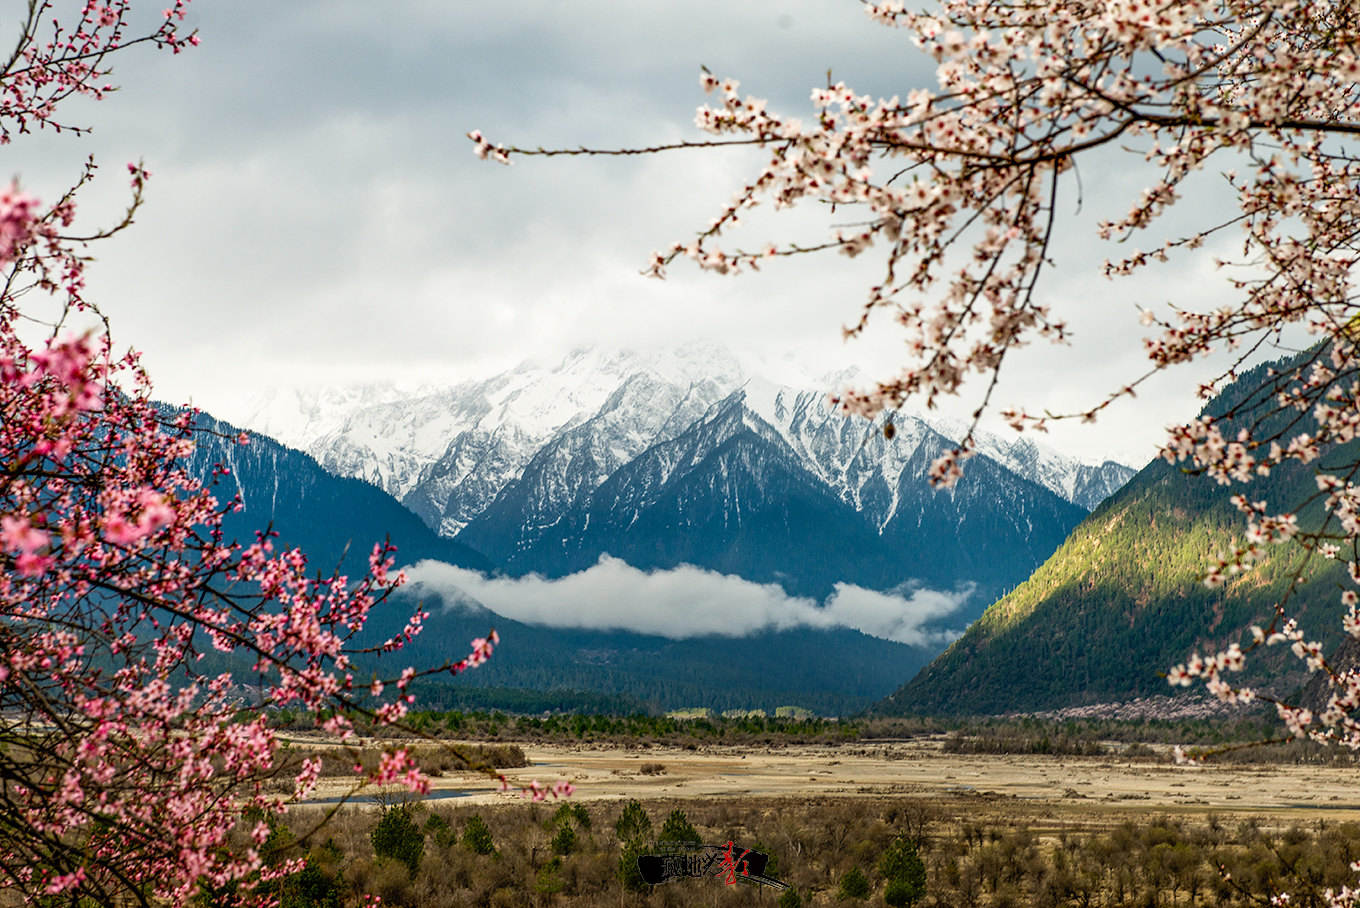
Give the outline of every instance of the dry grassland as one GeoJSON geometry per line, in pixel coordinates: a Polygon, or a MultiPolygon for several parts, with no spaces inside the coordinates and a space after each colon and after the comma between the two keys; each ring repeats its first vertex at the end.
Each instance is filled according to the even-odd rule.
{"type": "MultiPolygon", "coordinates": [[[[1171,813],[1193,816],[1206,813],[1268,815],[1281,821],[1360,819],[1360,768],[1352,766],[1208,764],[1191,766],[1103,757],[958,755],[942,753],[942,737],[899,742],[841,746],[725,747],[628,749],[602,746],[521,745],[531,765],[504,771],[512,784],[568,778],[577,786],[576,800],[628,799],[657,800],[911,796],[915,798],[1017,802],[1011,805],[1086,814],[1171,813]]],[[[495,782],[471,773],[453,773],[434,779],[434,798],[468,805],[499,803],[515,797],[513,792],[497,792],[495,782]]]]}

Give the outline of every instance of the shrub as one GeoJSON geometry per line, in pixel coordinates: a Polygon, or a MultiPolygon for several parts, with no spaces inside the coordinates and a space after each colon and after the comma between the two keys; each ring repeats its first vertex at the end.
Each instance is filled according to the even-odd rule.
{"type": "Polygon", "coordinates": [[[380,858],[388,858],[406,865],[412,877],[416,874],[424,851],[424,835],[412,819],[410,806],[392,807],[384,811],[371,835],[371,841],[375,855],[380,858]]]}
{"type": "Polygon", "coordinates": [[[342,908],[342,891],[334,879],[322,870],[315,858],[308,857],[302,869],[283,878],[277,885],[278,908],[342,908]]]}
{"type": "Polygon", "coordinates": [[[433,813],[427,820],[425,826],[425,835],[433,835],[437,845],[444,848],[452,846],[457,840],[456,832],[443,817],[433,813]]]}
{"type": "Polygon", "coordinates": [[[801,908],[802,902],[797,890],[791,887],[785,891],[780,897],[777,904],[777,908],[801,908]]]}
{"type": "Polygon", "coordinates": [[[583,830],[590,830],[591,821],[588,813],[584,807],[578,803],[569,803],[561,805],[555,815],[553,822],[560,825],[573,821],[577,827],[583,830]]]}
{"type": "Polygon", "coordinates": [[[383,906],[406,906],[414,904],[414,893],[411,879],[398,864],[390,863],[376,866],[369,884],[371,893],[379,897],[383,906]]]}
{"type": "Polygon", "coordinates": [[[779,873],[778,856],[770,849],[758,839],[750,850],[767,855],[767,861],[764,876],[773,879],[779,879],[779,873]]]}
{"type": "Polygon", "coordinates": [[[562,866],[562,861],[560,857],[554,857],[540,869],[535,886],[535,890],[549,896],[558,892],[563,888],[564,884],[560,877],[560,873],[562,866]]]}

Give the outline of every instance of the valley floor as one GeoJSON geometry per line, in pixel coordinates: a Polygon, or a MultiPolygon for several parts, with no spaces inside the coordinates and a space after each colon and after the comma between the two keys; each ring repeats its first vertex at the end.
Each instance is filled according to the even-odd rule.
{"type": "MultiPolygon", "coordinates": [[[[622,908],[693,908],[697,904],[747,908],[793,904],[802,908],[884,904],[888,886],[881,858],[901,835],[915,842],[927,874],[927,893],[917,908],[1250,908],[1286,891],[1297,908],[1322,908],[1324,889],[1355,884],[1351,863],[1360,853],[1360,771],[1348,754],[1332,765],[1175,765],[1146,756],[978,756],[946,753],[942,737],[865,744],[720,747],[567,746],[520,743],[529,766],[503,770],[513,784],[569,778],[579,789],[567,803],[532,804],[482,778],[456,773],[437,776],[431,801],[380,811],[369,801],[338,809],[317,834],[318,809],[291,810],[284,820],[306,853],[308,870],[281,883],[285,907],[319,904],[317,892],[338,908],[370,895],[407,908],[521,908],[616,905],[622,908]],[[630,854],[619,836],[624,814],[640,810],[649,817],[648,839],[673,824],[712,845],[733,841],[777,858],[776,878],[790,884],[795,895],[725,885],[714,876],[648,888],[629,883],[630,854]],[[410,867],[374,852],[374,832],[393,815],[413,850],[410,867]],[[854,887],[870,902],[846,902],[854,887]]],[[[324,776],[320,798],[344,779],[324,776]]]]}
{"type": "MultiPolygon", "coordinates": [[[[530,766],[504,771],[513,784],[569,778],[578,789],[575,801],[636,798],[641,800],[788,797],[856,797],[893,795],[1017,802],[1013,806],[1045,807],[1067,813],[1168,812],[1178,814],[1266,814],[1278,822],[1321,819],[1354,820],[1360,816],[1360,765],[1288,765],[1209,763],[1191,766],[1105,757],[960,755],[943,753],[943,737],[897,742],[834,746],[642,748],[521,744],[530,766]]],[[[515,799],[514,792],[496,792],[494,782],[462,773],[433,779],[436,799],[456,798],[458,804],[490,804],[515,799]]]]}

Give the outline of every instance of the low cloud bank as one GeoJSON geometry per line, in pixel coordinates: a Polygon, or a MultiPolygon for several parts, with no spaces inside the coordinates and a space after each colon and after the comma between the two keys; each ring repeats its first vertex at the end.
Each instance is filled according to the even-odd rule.
{"type": "Polygon", "coordinates": [[[606,554],[590,569],[555,580],[532,574],[521,578],[495,578],[440,562],[425,560],[405,570],[410,580],[439,595],[447,604],[479,605],[515,621],[537,625],[604,630],[622,630],[677,639],[714,634],[742,637],[763,629],[848,627],[869,635],[915,646],[941,646],[955,639],[962,631],[940,629],[937,622],[956,612],[973,592],[969,589],[955,593],[913,588],[903,592],[878,592],[840,583],[823,604],[807,598],[789,596],[776,584],[760,584],[687,565],[670,570],[642,571],[606,554]]]}

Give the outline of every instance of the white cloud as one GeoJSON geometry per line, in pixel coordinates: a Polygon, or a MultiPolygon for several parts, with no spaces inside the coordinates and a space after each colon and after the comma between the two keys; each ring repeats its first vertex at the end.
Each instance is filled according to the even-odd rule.
{"type": "Polygon", "coordinates": [[[869,635],[916,646],[943,646],[959,636],[963,630],[927,630],[922,626],[934,620],[945,618],[957,611],[973,592],[971,588],[955,593],[918,588],[906,594],[868,590],[850,584],[838,583],[835,592],[826,602],[822,612],[830,624],[853,628],[869,635]]]}
{"type": "Polygon", "coordinates": [[[961,608],[972,590],[951,593],[917,588],[903,593],[873,591],[841,583],[823,605],[807,598],[788,596],[778,585],[757,583],[687,565],[670,570],[642,571],[606,554],[590,569],[556,580],[533,574],[520,578],[498,578],[435,561],[424,561],[406,569],[409,580],[441,596],[447,603],[478,604],[508,618],[526,623],[558,627],[622,630],[677,639],[714,634],[741,637],[766,629],[849,627],[877,637],[917,646],[944,646],[962,632],[942,630],[932,625],[961,608]]]}

